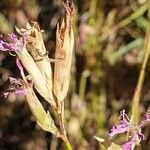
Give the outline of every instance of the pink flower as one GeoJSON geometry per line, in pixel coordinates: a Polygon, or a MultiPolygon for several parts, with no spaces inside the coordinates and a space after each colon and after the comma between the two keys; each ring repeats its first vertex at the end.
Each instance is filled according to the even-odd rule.
{"type": "Polygon", "coordinates": [[[123,146],[121,146],[123,150],[134,150],[135,146],[141,142],[143,140],[145,140],[145,136],[141,133],[141,130],[139,130],[138,134],[134,134],[132,138],[133,139],[131,139],[127,142],[123,144],[121,145],[123,146]]]}
{"type": "Polygon", "coordinates": [[[144,117],[144,120],[142,121],[140,126],[142,127],[146,125],[146,124],[150,122],[150,109],[144,117]]]}
{"type": "Polygon", "coordinates": [[[10,79],[10,82],[13,86],[14,84],[14,87],[9,89],[5,92],[4,91],[3,95],[5,99],[10,93],[13,93],[17,95],[18,96],[22,96],[20,95],[25,96],[27,94],[27,90],[22,84],[19,79],[17,79],[12,77],[8,78],[10,79]]]}
{"type": "Polygon", "coordinates": [[[130,126],[129,120],[126,114],[125,115],[125,110],[122,110],[120,113],[120,120],[118,124],[118,125],[113,126],[112,130],[111,128],[111,132],[110,135],[109,133],[110,137],[112,137],[118,134],[123,133],[128,131],[130,126]]]}
{"type": "Polygon", "coordinates": [[[125,110],[123,110],[122,112],[121,110],[120,116],[120,120],[118,124],[118,125],[113,126],[112,130],[111,128],[111,133],[109,134],[111,138],[116,135],[122,133],[127,132],[128,134],[128,138],[127,136],[128,141],[121,146],[123,150],[132,150],[134,149],[136,145],[138,145],[141,141],[146,139],[144,135],[143,135],[141,131],[141,127],[142,127],[147,123],[150,121],[150,112],[149,110],[145,117],[144,122],[143,120],[139,126],[136,126],[130,123],[130,119],[128,117],[125,113],[125,110]]]}
{"type": "Polygon", "coordinates": [[[19,40],[15,34],[11,33],[12,34],[8,34],[9,41],[5,41],[3,37],[1,35],[0,38],[0,50],[3,51],[11,51],[9,52],[14,51],[12,52],[22,51],[26,44],[26,38],[25,33],[20,40],[19,40]]]}
{"type": "Polygon", "coordinates": [[[136,140],[132,139],[131,140],[127,142],[121,146],[123,150],[133,150],[135,147],[135,141],[136,140]]]}

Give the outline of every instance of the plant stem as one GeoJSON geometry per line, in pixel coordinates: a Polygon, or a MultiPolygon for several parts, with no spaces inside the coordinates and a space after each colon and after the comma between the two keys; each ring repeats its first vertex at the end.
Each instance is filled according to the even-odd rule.
{"type": "Polygon", "coordinates": [[[66,143],[65,141],[66,147],[67,150],[72,150],[72,147],[69,141],[67,141],[66,143]]]}
{"type": "MultiPolygon", "coordinates": [[[[131,119],[131,123],[137,125],[139,120],[139,102],[141,94],[141,89],[142,91],[143,84],[145,77],[145,71],[149,56],[150,52],[150,21],[149,21],[147,27],[145,40],[143,49],[144,53],[143,61],[142,64],[138,80],[134,95],[133,94],[132,110],[131,119]]],[[[149,11],[148,14],[149,12],[148,16],[150,13],[150,5],[149,7],[149,11]]],[[[149,2],[148,4],[150,4],[149,2]]],[[[148,18],[149,19],[149,15],[148,18]]]]}
{"type": "Polygon", "coordinates": [[[90,71],[88,70],[86,70],[82,73],[81,78],[79,90],[79,96],[81,100],[84,100],[86,87],[87,77],[89,77],[90,73],[90,71]]]}
{"type": "Polygon", "coordinates": [[[64,141],[66,146],[66,150],[72,150],[72,149],[71,145],[67,137],[64,125],[64,101],[62,101],[59,106],[59,110],[56,111],[57,113],[58,120],[60,128],[60,138],[64,141]]]}
{"type": "Polygon", "coordinates": [[[100,36],[101,41],[105,40],[108,36],[120,29],[126,26],[132,22],[132,21],[137,19],[139,17],[143,15],[147,9],[149,4],[147,3],[146,3],[143,5],[130,15],[119,23],[113,27],[108,30],[110,31],[108,31],[103,34],[101,35],[103,36],[100,36]]]}
{"type": "Polygon", "coordinates": [[[118,24],[118,27],[119,29],[124,27],[129,24],[134,20],[138,18],[139,16],[143,15],[145,11],[146,11],[148,7],[148,3],[146,3],[139,8],[133,13],[125,19],[118,24]]]}

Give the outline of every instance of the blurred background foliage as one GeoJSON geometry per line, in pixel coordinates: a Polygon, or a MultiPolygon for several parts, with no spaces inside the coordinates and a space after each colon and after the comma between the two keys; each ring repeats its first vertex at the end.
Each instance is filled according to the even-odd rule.
{"type": "MultiPolygon", "coordinates": [[[[74,26],[75,36],[75,40],[74,57],[72,67],[72,72],[70,88],[68,96],[65,101],[66,107],[65,113],[67,133],[75,150],[90,150],[105,149],[92,137],[96,135],[106,138],[112,125],[117,122],[120,110],[125,109],[130,114],[131,99],[135,88],[140,67],[143,53],[141,49],[142,48],[145,35],[145,29],[148,21],[147,18],[147,0],[74,0],[75,8],[74,26]]],[[[63,150],[64,146],[61,140],[57,140],[54,136],[41,130],[37,125],[28,108],[23,97],[11,94],[6,100],[1,97],[0,106],[0,150],[54,150],[58,149],[63,150]]],[[[49,57],[54,58],[56,25],[61,19],[64,13],[62,5],[62,0],[0,0],[0,34],[15,32],[15,26],[20,27],[24,27],[27,21],[37,21],[44,31],[43,35],[46,47],[49,52],[49,57]]],[[[8,76],[19,76],[19,71],[16,67],[15,58],[6,53],[0,52],[0,89],[1,93],[9,88],[8,76]]],[[[148,63],[146,78],[141,99],[141,106],[139,112],[143,115],[148,108],[150,97],[150,63],[148,63]]],[[[148,127],[143,129],[147,139],[142,144],[142,149],[149,150],[150,146],[149,142],[150,134],[148,127]]],[[[122,138],[118,138],[115,143],[123,143],[122,138]]],[[[48,110],[46,101],[42,103],[48,110]]]]}

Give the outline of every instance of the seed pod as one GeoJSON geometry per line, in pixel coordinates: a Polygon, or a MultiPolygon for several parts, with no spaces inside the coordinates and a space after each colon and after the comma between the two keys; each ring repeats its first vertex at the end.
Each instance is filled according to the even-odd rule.
{"type": "Polygon", "coordinates": [[[72,58],[73,48],[74,42],[74,38],[72,26],[73,10],[72,3],[67,2],[66,6],[64,3],[64,5],[66,13],[65,20],[64,18],[60,26],[58,23],[57,27],[56,36],[56,46],[55,59],[61,61],[55,62],[54,71],[54,85],[53,90],[54,88],[54,93],[58,101],[63,101],[67,94],[69,86],[70,78],[70,73],[72,58]]]}
{"type": "Polygon", "coordinates": [[[46,83],[46,88],[47,88],[49,93],[49,97],[54,101],[53,99],[52,90],[52,74],[51,65],[48,56],[48,54],[45,47],[42,35],[42,32],[39,27],[37,23],[38,22],[32,22],[31,26],[28,22],[26,25],[26,29],[20,29],[22,30],[17,29],[17,31],[21,34],[26,33],[27,39],[27,49],[28,51],[31,55],[35,62],[38,67],[38,68],[42,74],[43,77],[46,83]]]}
{"type": "Polygon", "coordinates": [[[22,51],[18,52],[17,53],[17,54],[23,65],[29,74],[30,76],[31,74],[32,80],[36,89],[42,97],[46,100],[55,108],[56,108],[56,105],[54,101],[52,100],[54,99],[51,99],[48,88],[47,89],[47,84],[41,73],[38,68],[33,59],[26,49],[24,48],[22,51]]]}

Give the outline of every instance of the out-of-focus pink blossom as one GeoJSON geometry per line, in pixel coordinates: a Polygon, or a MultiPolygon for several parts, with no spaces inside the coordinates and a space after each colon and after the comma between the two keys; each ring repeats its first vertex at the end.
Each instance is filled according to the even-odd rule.
{"type": "Polygon", "coordinates": [[[130,119],[128,117],[125,113],[125,110],[123,110],[122,112],[121,110],[120,116],[120,120],[118,124],[118,125],[113,126],[112,130],[111,128],[111,133],[109,134],[111,138],[116,135],[122,133],[127,132],[129,136],[128,138],[127,136],[128,141],[120,147],[122,147],[122,150],[132,150],[134,149],[136,145],[140,144],[141,141],[146,139],[144,135],[141,131],[141,127],[146,123],[150,121],[150,112],[149,110],[145,117],[144,121],[143,121],[137,126],[134,125],[130,123],[130,119]]]}
{"type": "Polygon", "coordinates": [[[135,146],[135,141],[136,140],[132,139],[131,140],[123,144],[122,144],[121,148],[122,146],[122,150],[134,150],[135,146]]]}
{"type": "Polygon", "coordinates": [[[144,120],[142,121],[140,126],[142,127],[146,125],[146,124],[150,122],[150,109],[144,117],[144,120]]]}
{"type": "Polygon", "coordinates": [[[138,133],[133,135],[133,137],[127,142],[123,144],[121,145],[123,146],[121,146],[123,150],[134,150],[135,146],[139,144],[141,141],[146,139],[144,135],[141,133],[141,129],[139,129],[138,133]]]}
{"type": "Polygon", "coordinates": [[[113,126],[112,130],[111,128],[111,133],[109,134],[111,138],[112,137],[115,135],[126,132],[129,130],[130,125],[127,115],[125,114],[125,110],[122,110],[120,113],[120,120],[118,124],[118,125],[113,126]]]}

